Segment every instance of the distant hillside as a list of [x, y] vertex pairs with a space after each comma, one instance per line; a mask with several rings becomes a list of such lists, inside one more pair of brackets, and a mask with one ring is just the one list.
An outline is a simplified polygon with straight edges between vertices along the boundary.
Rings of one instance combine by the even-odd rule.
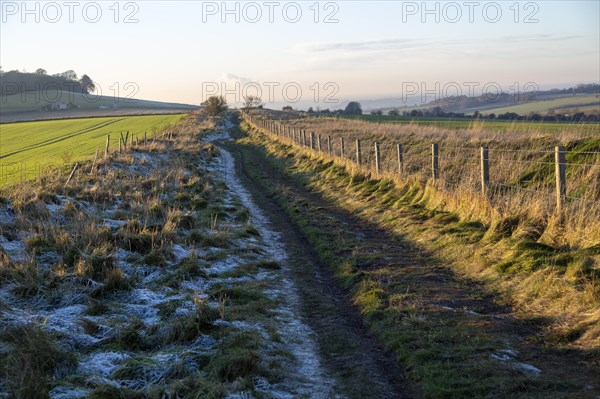
[[79, 117], [127, 115], [173, 113], [177, 112], [186, 113], [199, 107], [194, 105], [143, 100], [131, 98], [117, 98], [110, 96], [102, 96], [53, 90], [41, 92], [31, 92], [8, 96], [3, 96], [0, 100], [0, 122], [10, 122], [32, 120], [57, 119]]
[[34, 73], [12, 71], [0, 73], [0, 122], [47, 119], [54, 119], [89, 116], [103, 116], [133, 114], [185, 112], [195, 109], [197, 106], [186, 104], [161, 102], [93, 94], [96, 89], [95, 84], [89, 76], [83, 74], [80, 79], [75, 72], [71, 70], [58, 74], [50, 75], [43, 69], [39, 69]]
[[[48, 105], [55, 104], [63, 104], [68, 106], [68, 109], [79, 109], [83, 110], [96, 109], [139, 109], [193, 109], [198, 107], [189, 104], [171, 103], [144, 100], [132, 98], [121, 98], [110, 96], [99, 96], [95, 95], [53, 90], [49, 90], [41, 92], [30, 92], [7, 96], [3, 96], [0, 100], [0, 114], [40, 111], [44, 111]], [[48, 110], [47, 113], [60, 112], [60, 109], [56, 110]]]
[[[600, 84], [582, 84], [577, 86], [566, 89], [553, 89], [544, 91], [516, 93], [517, 94], [503, 93], [496, 95], [482, 95], [475, 97], [460, 96], [456, 97], [448, 97], [432, 101], [423, 105], [424, 108], [432, 108], [439, 107], [445, 112], [458, 112], [471, 113], [477, 111], [481, 112], [495, 109], [494, 113], [506, 107], [513, 107], [529, 103], [561, 100], [556, 105], [563, 108], [577, 107], [581, 103], [580, 99], [585, 96], [584, 105], [595, 105], [594, 96], [600, 95]], [[543, 112], [548, 109], [552, 108], [555, 104], [543, 104], [542, 106], [538, 106], [524, 109], [537, 112]]]
[[484, 110], [485, 113], [490, 113], [501, 114], [509, 112], [513, 112], [522, 115], [527, 115], [531, 113], [553, 114], [558, 113], [563, 113], [580, 112], [600, 114], [600, 94], [577, 94], [545, 99], [540, 99], [515, 105], [506, 106]]

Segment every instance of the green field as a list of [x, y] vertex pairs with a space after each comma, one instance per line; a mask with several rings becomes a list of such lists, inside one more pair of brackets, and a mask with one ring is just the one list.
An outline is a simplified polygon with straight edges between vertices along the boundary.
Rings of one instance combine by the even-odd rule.
[[[578, 129], [584, 132], [600, 133], [600, 125], [591, 123], [587, 124], [563, 122], [539, 122], [511, 120], [487, 120], [483, 119], [475, 120], [467, 118], [463, 119], [438, 118], [426, 117], [409, 117], [382, 115], [383, 116], [371, 115], [362, 115], [358, 116], [346, 115], [342, 115], [335, 118], [355, 119], [376, 123], [414, 124], [416, 125], [433, 126], [450, 129], [471, 129], [502, 132], [525, 133], [537, 132], [554, 133], [558, 133], [567, 129]], [[332, 116], [323, 115], [318, 117], [327, 117], [331, 118]]]
[[151, 134], [174, 124], [185, 115], [159, 115], [91, 118], [0, 124], [0, 186], [16, 182], [37, 176], [40, 172], [52, 165], [59, 165], [92, 158], [98, 149], [104, 150], [107, 135], [111, 133], [111, 146], [114, 150], [118, 145], [119, 133], [128, 131], [132, 134], [147, 132]]
[[525, 103], [517, 105], [483, 110], [481, 112], [485, 114], [493, 113], [498, 114], [513, 112], [522, 115], [527, 115], [532, 112], [537, 113], [546, 113], [553, 108], [558, 114], [562, 110], [578, 108], [583, 111], [590, 112], [594, 110], [600, 111], [600, 98], [595, 94], [587, 94], [585, 95], [570, 96], [562, 98], [558, 98], [550, 100]]

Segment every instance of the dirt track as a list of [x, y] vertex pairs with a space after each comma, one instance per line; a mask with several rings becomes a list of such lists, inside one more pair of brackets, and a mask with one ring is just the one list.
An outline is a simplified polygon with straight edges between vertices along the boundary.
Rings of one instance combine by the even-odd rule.
[[259, 182], [253, 178], [256, 172], [266, 174], [272, 184], [283, 189], [292, 189], [292, 184], [268, 165], [267, 160], [256, 151], [249, 153], [242, 151], [238, 145], [231, 143], [219, 143], [235, 156], [237, 173], [246, 187], [251, 191], [254, 200], [265, 213], [274, 229], [278, 232], [289, 256], [288, 261], [293, 279], [301, 296], [304, 321], [315, 331], [325, 366], [339, 381], [338, 390], [350, 397], [395, 398], [412, 398], [410, 386], [404, 378], [404, 372], [395, 359], [394, 354], [386, 351], [365, 327], [358, 312], [351, 304], [349, 294], [341, 289], [334, 280], [328, 267], [322, 263], [316, 252], [282, 207], [270, 196], [265, 191]]

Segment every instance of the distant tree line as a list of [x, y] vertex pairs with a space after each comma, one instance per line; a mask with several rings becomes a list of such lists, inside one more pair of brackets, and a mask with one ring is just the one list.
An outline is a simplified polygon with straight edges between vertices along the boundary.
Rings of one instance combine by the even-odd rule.
[[565, 89], [554, 89], [546, 90], [539, 93], [546, 95], [552, 95], [557, 94], [561, 95], [572, 94], [598, 94], [600, 91], [600, 84], [594, 83], [587, 84], [579, 84], [573, 87]]
[[515, 105], [548, 98], [549, 96], [593, 94], [598, 94], [600, 91], [600, 85], [595, 83], [589, 84], [581, 84], [565, 89], [554, 89], [542, 91], [525, 91], [514, 93], [508, 93], [504, 92], [496, 93], [488, 93], [474, 97], [470, 97], [465, 95], [453, 96], [449, 96], [431, 101], [423, 105], [430, 108], [437, 106], [441, 107], [447, 111], [452, 111], [457, 112], [496, 104], [496, 107]]
[[[439, 107], [435, 107], [431, 109], [404, 111], [401, 113], [397, 110], [392, 110], [387, 113], [391, 116], [416, 117], [429, 117], [452, 118], [488, 119], [511, 120], [543, 121], [548, 122], [593, 122], [600, 121], [600, 115], [593, 113], [586, 113], [578, 111], [570, 113], [560, 113], [553, 110], [544, 115], [534, 112], [524, 115], [520, 115], [514, 112], [510, 112], [499, 114], [491, 113], [482, 115], [478, 110], [471, 114], [467, 114], [460, 112], [445, 112]], [[375, 115], [382, 115], [375, 110]]]
[[[521, 115], [513, 112], [509, 112], [500, 114], [491, 113], [482, 115], [479, 111], [469, 114], [462, 112], [445, 112], [440, 106], [428, 109], [415, 109], [408, 111], [390, 110], [387, 115], [394, 117], [401, 117], [416, 118], [420, 117], [437, 118], [464, 119], [510, 120], [527, 121], [554, 122], [596, 122], [600, 121], [600, 115], [597, 113], [587, 113], [576, 110], [569, 112], [559, 112], [552, 110], [545, 114], [532, 112], [527, 115]], [[311, 107], [306, 112], [310, 114], [341, 115], [362, 115], [362, 110], [359, 103], [355, 102], [351, 102], [344, 110], [340, 109], [335, 110], [325, 109], [319, 109], [315, 110]], [[369, 113], [374, 116], [383, 116], [383, 110], [374, 110]], [[291, 111], [293, 107], [287, 106], [282, 109]]]
[[58, 74], [49, 75], [45, 69], [39, 68], [33, 73], [23, 72], [15, 70], [5, 72], [0, 69], [0, 95], [4, 96], [42, 90], [60, 90], [70, 92], [87, 94], [96, 90], [94, 82], [86, 73], [80, 79], [72, 69]]
[[321, 114], [349, 115], [362, 115], [362, 108], [360, 103], [355, 101], [350, 101], [344, 110], [340, 109], [332, 111], [329, 109], [324, 109], [322, 110], [318, 109], [315, 111], [311, 106], [307, 111], [307, 113], [312, 114], [316, 113]]

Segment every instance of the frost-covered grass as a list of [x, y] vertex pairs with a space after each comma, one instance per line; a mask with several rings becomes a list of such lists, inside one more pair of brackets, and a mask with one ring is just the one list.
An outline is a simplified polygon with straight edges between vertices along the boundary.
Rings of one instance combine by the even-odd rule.
[[[201, 139], [204, 132], [214, 130], [219, 122], [194, 113], [170, 129], [172, 134], [148, 147], [136, 147], [97, 162], [92, 171], [90, 162], [82, 166], [68, 186], [63, 175], [42, 175], [35, 183], [11, 187], [0, 192], [0, 349], [0, 397], [162, 397], [217, 397], [228, 396], [325, 397], [332, 383], [323, 377], [314, 345], [308, 336], [281, 337], [276, 331], [309, 333], [300, 321], [292, 288], [284, 277], [285, 256], [258, 209], [248, 203], [252, 201], [231, 172], [233, 160], [208, 141], [227, 137], [223, 131], [209, 139]], [[305, 375], [297, 375], [296, 368], [306, 370]], [[312, 361], [307, 369], [306, 354]]]

